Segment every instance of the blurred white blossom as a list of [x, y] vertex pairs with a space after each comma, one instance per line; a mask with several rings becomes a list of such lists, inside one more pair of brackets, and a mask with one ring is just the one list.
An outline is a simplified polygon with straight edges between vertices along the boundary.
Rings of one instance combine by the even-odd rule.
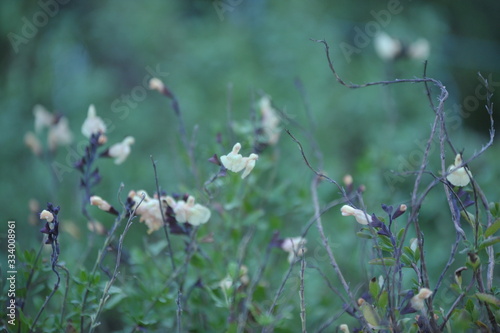
[[410, 58], [420, 60], [424, 60], [428, 59], [430, 52], [430, 44], [428, 40], [424, 38], [419, 38], [408, 47], [408, 54]]
[[27, 132], [24, 137], [24, 142], [27, 147], [32, 151], [34, 155], [39, 156], [41, 155], [42, 151], [42, 145], [40, 141], [37, 137], [33, 132]]
[[44, 108], [42, 105], [35, 105], [33, 111], [33, 112], [35, 120], [34, 127], [35, 125], [35, 132], [38, 133], [44, 129], [49, 127], [53, 124], [55, 120], [55, 116]]
[[108, 153], [109, 156], [115, 159], [114, 163], [118, 165], [124, 162], [128, 156], [130, 154], [131, 150], [130, 146], [136, 142], [132, 136], [128, 136], [121, 142], [113, 145], [109, 148]]
[[375, 37], [374, 40], [374, 47], [376, 52], [381, 59], [386, 60], [392, 60], [396, 58], [400, 54], [402, 50], [402, 45], [399, 40], [394, 38], [383, 32], [379, 32]]
[[289, 253], [288, 260], [291, 264], [294, 261], [297, 256], [301, 256], [307, 251], [304, 245], [306, 244], [307, 240], [301, 237], [295, 237], [293, 238], [284, 238], [283, 243], [282, 242], [281, 247], [284, 251]]
[[48, 146], [51, 151], [55, 150], [58, 146], [62, 146], [71, 144], [73, 140], [73, 135], [69, 127], [69, 123], [67, 117], [60, 117], [56, 123], [49, 127], [48, 138]]
[[262, 96], [258, 103], [261, 114], [262, 127], [268, 144], [275, 145], [278, 141], [280, 134], [280, 130], [279, 126], [280, 120], [276, 111], [271, 104], [271, 98], [268, 95]]
[[162, 94], [165, 88], [164, 83], [159, 79], [155, 77], [154, 77], [150, 79], [149, 84], [149, 88], [152, 90], [156, 90]]

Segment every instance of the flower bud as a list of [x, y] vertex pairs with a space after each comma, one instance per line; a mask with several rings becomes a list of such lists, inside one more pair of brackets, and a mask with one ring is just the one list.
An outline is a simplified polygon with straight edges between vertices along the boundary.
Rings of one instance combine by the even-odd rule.
[[89, 107], [87, 117], [84, 122], [81, 129], [82, 133], [85, 137], [90, 138], [92, 134], [97, 134], [99, 133], [104, 134], [106, 131], [106, 126], [104, 122], [101, 118], [96, 115], [96, 111], [95, 107], [92, 103]]
[[53, 214], [47, 210], [43, 210], [40, 214], [40, 219], [44, 219], [48, 222], [53, 222], [54, 218]]
[[357, 222], [363, 225], [367, 225], [372, 222], [372, 220], [371, 216], [362, 211], [363, 210], [356, 209], [348, 205], [344, 205], [341, 209], [342, 216], [354, 216]]

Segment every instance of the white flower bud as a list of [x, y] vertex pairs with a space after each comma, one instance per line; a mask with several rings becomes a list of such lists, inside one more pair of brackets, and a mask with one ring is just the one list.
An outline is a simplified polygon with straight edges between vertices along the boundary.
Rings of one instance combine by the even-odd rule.
[[54, 218], [53, 214], [47, 210], [43, 210], [40, 214], [40, 219], [44, 219], [48, 221], [46, 222], [53, 222]]
[[102, 133], [102, 134], [106, 132], [106, 126], [104, 122], [101, 118], [96, 115], [96, 111], [95, 107], [92, 103], [89, 107], [87, 117], [84, 122], [82, 126], [82, 133], [85, 137], [90, 138], [92, 134]]
[[96, 196], [91, 196], [90, 199], [90, 204], [96, 206], [100, 209], [104, 211], [108, 211], [111, 209], [111, 205], [106, 201], [101, 198], [102, 197]]
[[341, 209], [342, 216], [354, 216], [357, 222], [363, 225], [366, 225], [372, 222], [372, 217], [361, 210], [357, 209], [347, 205], [343, 205]]
[[158, 91], [162, 94], [165, 87], [163, 82], [159, 79], [155, 77], [154, 77], [150, 79], [149, 84], [149, 89]]

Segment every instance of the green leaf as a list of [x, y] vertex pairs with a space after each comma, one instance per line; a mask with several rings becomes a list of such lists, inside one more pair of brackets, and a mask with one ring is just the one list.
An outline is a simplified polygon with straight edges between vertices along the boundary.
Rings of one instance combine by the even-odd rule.
[[472, 314], [474, 310], [475, 306], [474, 307], [474, 302], [470, 299], [468, 299], [465, 305], [465, 308], [469, 314]]
[[356, 235], [361, 238], [370, 239], [374, 238], [373, 237], [371, 234], [367, 234], [367, 233], [360, 231], [361, 232], [357, 232]]
[[376, 277], [375, 277], [371, 279], [369, 283], [369, 291], [371, 295], [374, 300], [377, 300], [380, 291], [380, 287], [379, 285]]
[[499, 242], [500, 242], [500, 236], [498, 236], [491, 238], [487, 239], [480, 243], [479, 247], [479, 250], [481, 250], [485, 248], [493, 245]]
[[490, 203], [490, 211], [493, 216], [497, 218], [500, 218], [500, 203]]
[[403, 253], [408, 256], [411, 260], [414, 260], [414, 253], [411, 249], [410, 247], [406, 246], [403, 249]]
[[411, 267], [413, 261], [412, 260], [407, 254], [403, 254], [401, 257], [401, 262], [405, 264], [405, 266]]
[[388, 293], [385, 291], [383, 291], [380, 295], [379, 300], [378, 298], [377, 306], [382, 309], [385, 309], [387, 307], [388, 303]]
[[364, 302], [360, 307], [360, 308], [365, 319], [369, 324], [376, 327], [379, 326], [380, 321], [380, 317], [376, 310], [368, 302]]
[[475, 296], [480, 300], [489, 304], [496, 306], [500, 306], [500, 300], [493, 296], [493, 295], [485, 293], [476, 293]]
[[500, 219], [497, 219], [493, 224], [488, 227], [484, 233], [484, 236], [487, 237], [488, 237], [492, 235], [497, 232], [500, 228]]
[[414, 253], [414, 259], [415, 263], [419, 263], [417, 262], [419, 261], [421, 256], [420, 254], [420, 250], [421, 249], [417, 248]]
[[401, 228], [403, 229], [400, 229], [397, 235], [397, 237], [398, 243], [400, 243], [404, 234], [405, 228]]
[[387, 257], [383, 258], [379, 258], [375, 259], [369, 261], [369, 264], [376, 265], [393, 266], [395, 263], [395, 259], [391, 257]]

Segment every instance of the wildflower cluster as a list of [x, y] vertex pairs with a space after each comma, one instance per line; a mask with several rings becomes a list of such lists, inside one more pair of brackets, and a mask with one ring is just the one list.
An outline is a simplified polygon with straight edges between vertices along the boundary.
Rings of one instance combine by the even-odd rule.
[[[195, 203], [195, 198], [189, 195], [185, 195], [181, 197], [177, 195], [172, 196], [162, 195], [160, 197], [156, 194], [151, 198], [146, 191], [141, 190], [129, 192], [128, 198], [133, 204], [136, 214], [140, 216], [140, 222], [144, 222], [148, 228], [148, 235], [163, 227], [165, 220], [173, 233], [185, 233], [186, 231], [180, 224], [186, 224], [190, 226], [197, 226], [201, 224], [207, 223], [211, 216], [210, 210], [205, 206]], [[161, 210], [160, 207], [160, 200], [161, 202]]]
[[73, 135], [69, 127], [69, 121], [64, 115], [51, 113], [42, 106], [36, 104], [33, 110], [34, 118], [34, 124], [35, 132], [27, 132], [24, 137], [24, 141], [27, 147], [37, 156], [41, 156], [43, 153], [44, 146], [39, 138], [46, 129], [47, 132], [46, 145], [50, 153], [54, 153], [59, 146], [65, 146], [70, 145], [73, 141]]

